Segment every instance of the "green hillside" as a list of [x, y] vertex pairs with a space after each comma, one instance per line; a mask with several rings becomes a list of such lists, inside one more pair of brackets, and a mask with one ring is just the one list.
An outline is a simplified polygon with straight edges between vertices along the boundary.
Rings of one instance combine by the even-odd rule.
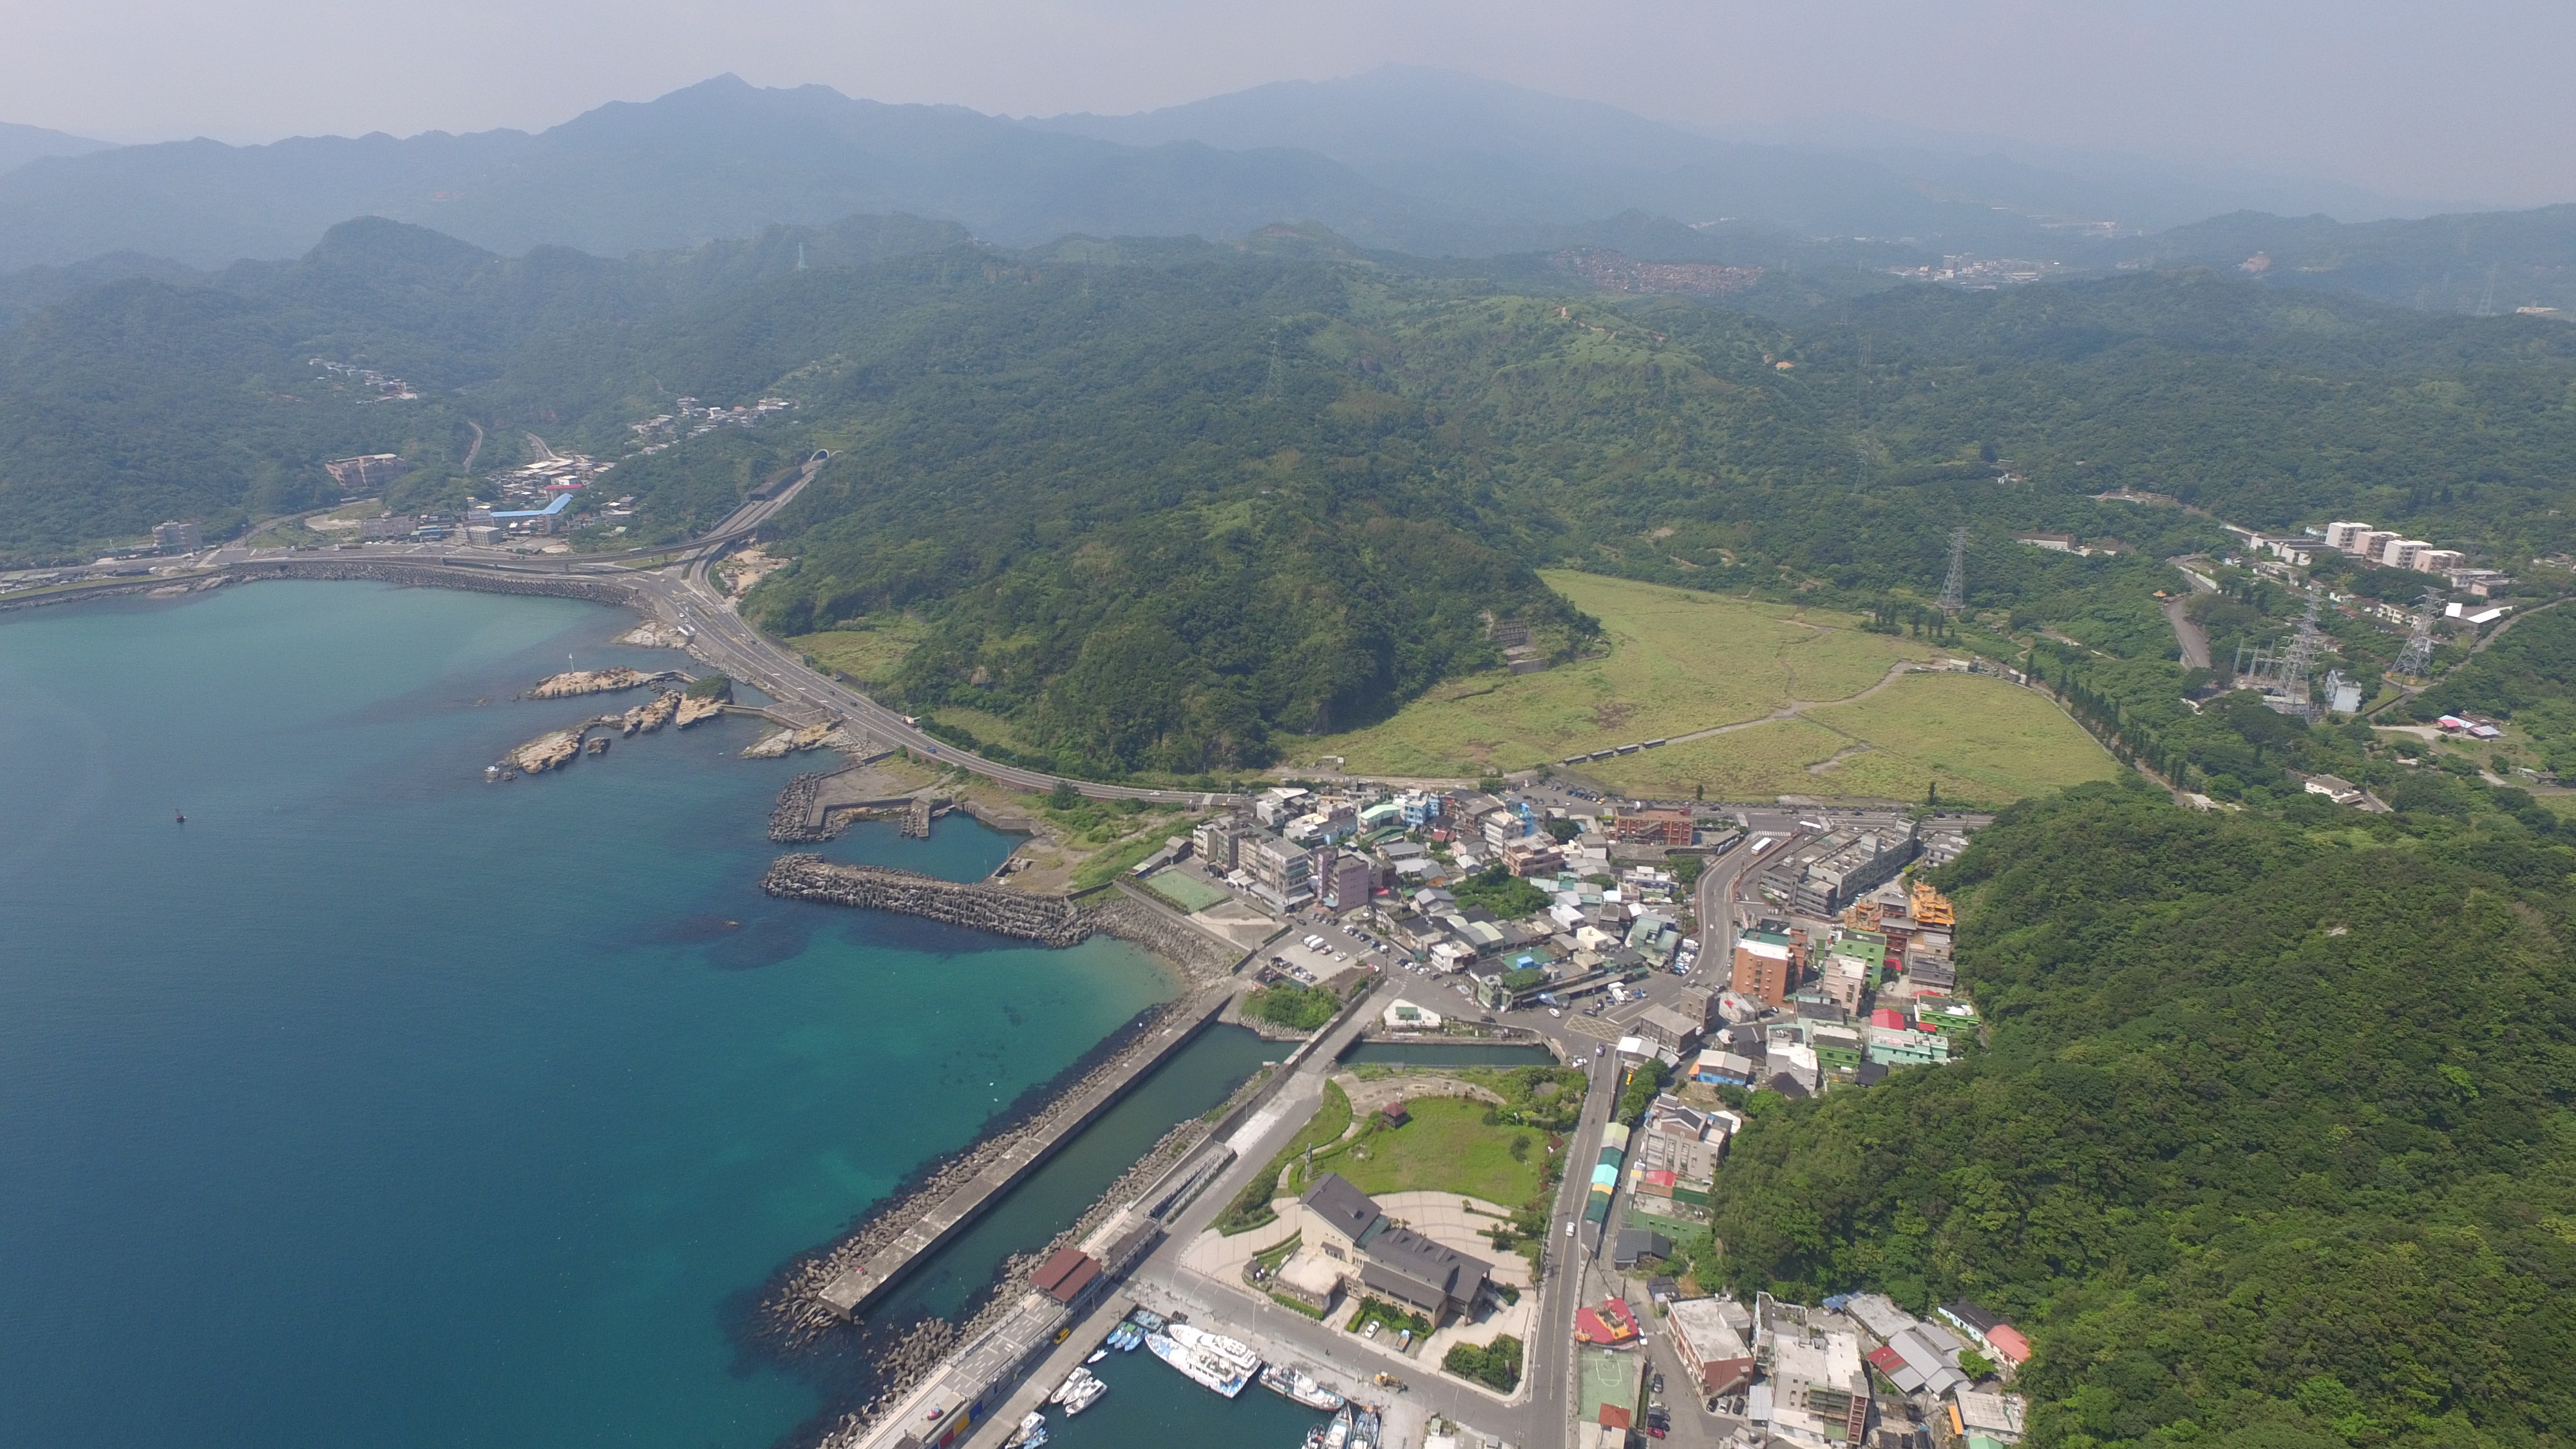
[[[1876, 1285], [1919, 1307], [1966, 1295], [2014, 1319], [2037, 1348], [2020, 1384], [2032, 1396], [2037, 1445], [2548, 1445], [2576, 1432], [2576, 1400], [2555, 1370], [2576, 1345], [2576, 1121], [2568, 1099], [2576, 1064], [2565, 882], [2576, 857], [2562, 833], [2482, 804], [2460, 815], [2403, 814], [2331, 841], [2279, 822], [2190, 814], [2135, 786], [2097, 785], [2008, 812], [1949, 874], [1962, 899], [1961, 974], [1990, 1025], [1990, 1045], [1960, 1064], [1899, 1074], [1881, 1087], [1761, 1110], [1719, 1176], [1714, 1239], [1698, 1245], [1707, 1277], [1804, 1296]], [[2538, 872], [2490, 870], [2496, 851], [2545, 859]]]
[[[2039, 628], [2116, 660], [2168, 658], [2172, 638], [2150, 595], [2175, 583], [2159, 559], [2228, 543], [2204, 513], [2092, 497], [2123, 486], [2176, 497], [2249, 525], [2366, 516], [2509, 563], [2576, 545], [2564, 480], [2576, 476], [2576, 331], [2540, 319], [2432, 317], [2185, 271], [1987, 294], [1916, 288], [1814, 308], [1793, 325], [1678, 298], [1610, 298], [1550, 270], [1508, 269], [1509, 286], [1447, 264], [1363, 256], [1319, 229], [1275, 229], [1244, 245], [1072, 239], [1020, 255], [972, 245], [953, 225], [861, 218], [616, 262], [548, 249], [510, 260], [391, 221], [350, 222], [297, 262], [244, 264], [201, 283], [134, 277], [75, 294], [0, 335], [0, 552], [17, 561], [77, 555], [176, 515], [226, 528], [335, 496], [318, 464], [338, 452], [400, 450], [422, 467], [396, 489], [405, 507], [461, 500], [472, 423], [485, 430], [480, 472], [516, 462], [523, 435], [621, 460], [612, 491], [638, 498], [621, 544], [684, 537], [814, 446], [837, 451], [768, 546], [790, 560], [746, 604], [783, 635], [904, 625], [916, 643], [882, 686], [917, 711], [1006, 721], [1012, 750], [1069, 770], [1225, 774], [1278, 759], [1282, 736], [1365, 728], [1441, 679], [1497, 663], [1488, 628], [1518, 622], [1560, 658], [1591, 648], [1593, 624], [1537, 581], [1541, 565], [1845, 609], [1905, 627], [1937, 593], [1952, 527], [1971, 530], [1968, 601], [1990, 650], [2022, 649]], [[792, 411], [639, 455], [630, 427], [687, 395], [722, 406], [784, 396]], [[397, 405], [355, 398], [310, 364], [315, 357], [398, 373], [421, 395]], [[2015, 546], [2013, 530], [2057, 530], [2126, 547], [2085, 558]]]

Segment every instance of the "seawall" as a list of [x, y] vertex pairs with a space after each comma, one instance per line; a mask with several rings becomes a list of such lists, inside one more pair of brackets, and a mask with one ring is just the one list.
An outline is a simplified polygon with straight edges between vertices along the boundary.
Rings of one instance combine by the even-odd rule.
[[1115, 935], [1160, 956], [1194, 984], [1185, 997], [1159, 1010], [1142, 1031], [1030, 1121], [981, 1145], [856, 1233], [793, 1273], [770, 1310], [793, 1343], [837, 1321], [855, 1318], [865, 1303], [982, 1213], [1220, 1014], [1237, 985], [1230, 974], [1243, 954], [1114, 891], [1087, 907], [1063, 897], [1036, 896], [997, 885], [959, 883], [887, 867], [827, 862], [816, 854], [797, 853], [779, 856], [761, 884], [769, 895], [908, 914], [1066, 948], [1096, 933]]
[[1232, 993], [1232, 982], [1220, 980], [1158, 1010], [1142, 1032], [1021, 1127], [986, 1140], [906, 1198], [878, 1214], [869, 1225], [792, 1273], [770, 1309], [791, 1343], [808, 1338], [837, 1321], [854, 1319], [867, 1302], [981, 1215], [1215, 1019]]
[[1104, 928], [1079, 907], [1064, 898], [1037, 896], [996, 886], [953, 882], [894, 868], [828, 862], [818, 855], [799, 853], [779, 857], [761, 882], [763, 890], [773, 896], [903, 913], [1037, 942], [1052, 947], [1071, 947]]
[[147, 577], [94, 586], [63, 589], [0, 601], [0, 611], [153, 593], [201, 591], [232, 583], [271, 579], [371, 580], [416, 587], [438, 587], [527, 596], [565, 597], [614, 606], [639, 607], [641, 602], [632, 587], [612, 579], [508, 573], [478, 568], [381, 560], [318, 558], [258, 561], [228, 565], [205, 573], [177, 578]]

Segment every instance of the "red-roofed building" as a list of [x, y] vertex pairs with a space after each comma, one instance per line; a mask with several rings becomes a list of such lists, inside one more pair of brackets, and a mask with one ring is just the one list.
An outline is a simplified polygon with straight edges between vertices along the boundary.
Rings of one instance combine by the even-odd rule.
[[1870, 1023], [1875, 1026], [1899, 1029], [1906, 1029], [1912, 1025], [1901, 1011], [1887, 1007], [1880, 1007], [1873, 1010]]
[[1579, 1307], [1576, 1314], [1576, 1336], [1579, 1342], [1598, 1344], [1619, 1344], [1634, 1341], [1640, 1335], [1637, 1324], [1625, 1301], [1611, 1297], [1597, 1307]]
[[1903, 1357], [1892, 1346], [1882, 1345], [1865, 1356], [1869, 1364], [1892, 1379], [1906, 1365]]
[[1058, 1250], [1030, 1276], [1032, 1285], [1057, 1301], [1069, 1305], [1100, 1276], [1100, 1265], [1086, 1254], [1067, 1246]]
[[1986, 1330], [1985, 1337], [1988, 1346], [1997, 1360], [2007, 1369], [2017, 1369], [2031, 1357], [2031, 1348], [2025, 1336], [2017, 1329], [2009, 1324], [1999, 1324]]

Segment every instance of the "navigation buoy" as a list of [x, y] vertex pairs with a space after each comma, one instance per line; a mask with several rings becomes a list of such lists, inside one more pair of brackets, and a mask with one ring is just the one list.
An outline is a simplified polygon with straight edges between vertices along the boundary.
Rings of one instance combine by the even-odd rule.
[[183, 812], [178, 811], [174, 809], [174, 815], [175, 823], [183, 826], [186, 822], [186, 818]]

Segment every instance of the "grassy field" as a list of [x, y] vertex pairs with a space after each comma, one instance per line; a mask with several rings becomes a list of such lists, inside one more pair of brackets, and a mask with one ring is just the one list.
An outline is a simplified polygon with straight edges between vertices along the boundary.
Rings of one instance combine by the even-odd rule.
[[887, 677], [916, 644], [920, 633], [918, 621], [894, 618], [880, 627], [832, 630], [791, 637], [785, 641], [799, 651], [861, 682], [877, 682]]
[[1447, 682], [1378, 727], [1301, 742], [1291, 750], [1297, 760], [1340, 754], [1355, 772], [1460, 777], [1527, 767], [1583, 752], [1757, 718], [1793, 701], [1845, 699], [1877, 683], [1898, 660], [1936, 658], [1938, 647], [1920, 640], [1861, 632], [1854, 617], [1570, 572], [1545, 573], [1549, 585], [1603, 624], [1607, 653], [1531, 675], [1488, 674]]
[[1196, 912], [1232, 899], [1232, 893], [1199, 878], [1178, 870], [1165, 870], [1147, 879], [1144, 883], [1147, 889], [1189, 912]]
[[1906, 677], [1868, 700], [1813, 711], [1815, 721], [1871, 743], [1873, 749], [1849, 757], [1824, 774], [1836, 792], [1920, 799], [1927, 784], [1937, 783], [1944, 798], [2001, 805], [2019, 797], [2118, 775], [2120, 767], [2099, 744], [2045, 697], [1990, 677], [1938, 674]]
[[[1429, 1097], [1406, 1103], [1411, 1119], [1404, 1127], [1388, 1128], [1376, 1121], [1333, 1154], [1317, 1153], [1316, 1171], [1335, 1171], [1371, 1195], [1408, 1190], [1455, 1192], [1496, 1203], [1513, 1204], [1525, 1201], [1539, 1189], [1546, 1159], [1544, 1136], [1534, 1129], [1485, 1126], [1486, 1103], [1461, 1098]], [[1528, 1143], [1519, 1157], [1510, 1150], [1516, 1137]]]
[[1626, 794], [1684, 798], [1703, 788], [1708, 799], [1758, 799], [1787, 794], [1921, 800], [1936, 783], [1944, 802], [1992, 805], [2117, 773], [2118, 766], [2091, 738], [2043, 697], [1991, 677], [1944, 673], [1907, 675], [1863, 701], [1814, 709], [1805, 716], [1585, 766], [1585, 773]]

